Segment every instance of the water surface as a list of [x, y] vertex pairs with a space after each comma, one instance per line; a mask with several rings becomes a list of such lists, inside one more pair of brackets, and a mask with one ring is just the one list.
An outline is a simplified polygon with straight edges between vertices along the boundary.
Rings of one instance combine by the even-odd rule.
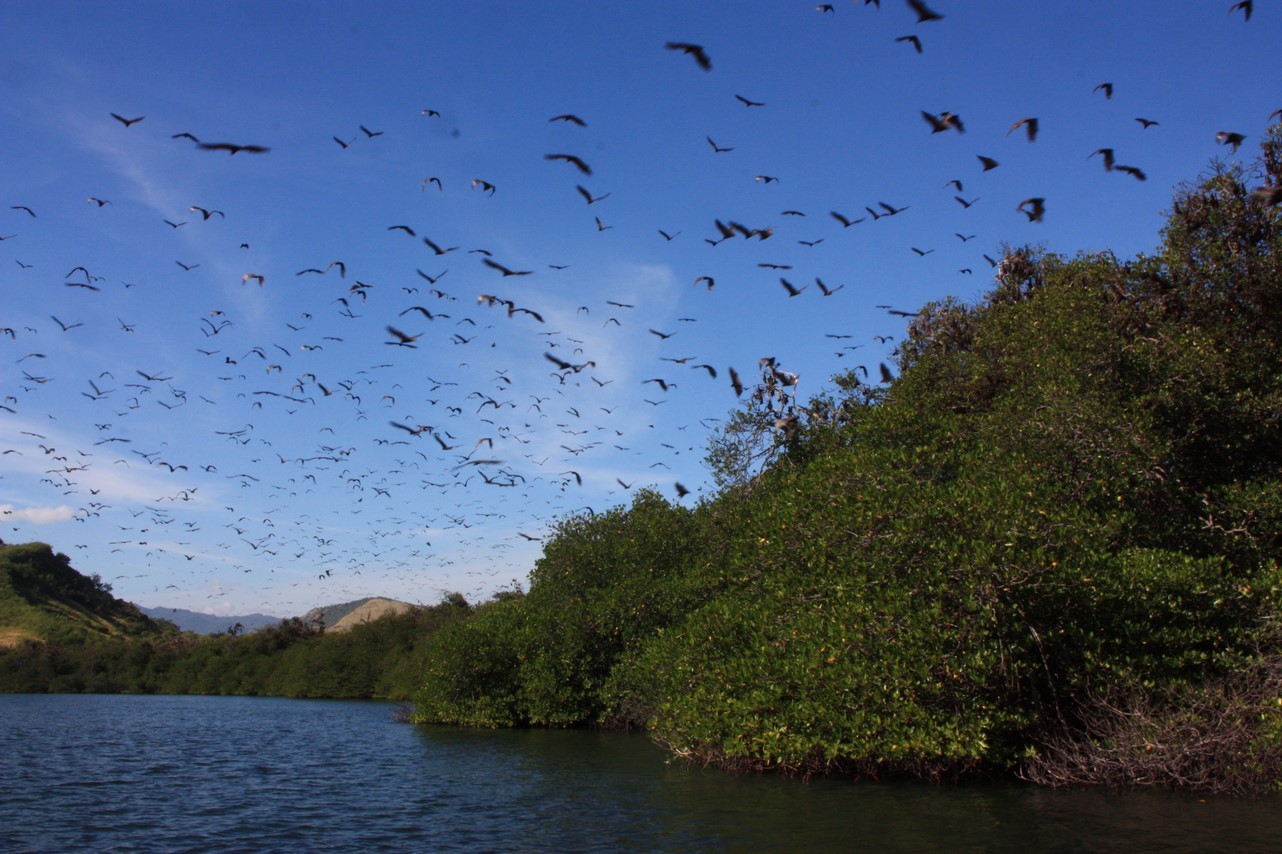
[[944, 787], [823, 780], [806, 784], [771, 776], [738, 776], [673, 762], [643, 736], [573, 731], [493, 731], [414, 727], [394, 722], [392, 704], [228, 697], [0, 695], [0, 851], [320, 851], [465, 849], [498, 851], [737, 850], [1069, 851], [1119, 849], [1134, 851], [1282, 851], [1282, 799], [1205, 799], [1159, 792], [1051, 791], [1009, 784]]

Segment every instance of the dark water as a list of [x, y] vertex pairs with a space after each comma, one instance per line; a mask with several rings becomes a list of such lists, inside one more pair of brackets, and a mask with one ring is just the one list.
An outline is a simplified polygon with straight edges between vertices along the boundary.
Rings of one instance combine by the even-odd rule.
[[1195, 798], [1164, 793], [1052, 792], [1012, 784], [945, 788], [911, 784], [802, 783], [773, 777], [735, 776], [673, 763], [643, 737], [604, 733], [475, 731], [396, 724], [389, 704], [244, 698], [88, 696], [0, 696], [0, 851], [333, 851], [465, 849], [483, 851], [691, 850], [1128, 851], [1282, 851], [1282, 797], [1245, 801]]

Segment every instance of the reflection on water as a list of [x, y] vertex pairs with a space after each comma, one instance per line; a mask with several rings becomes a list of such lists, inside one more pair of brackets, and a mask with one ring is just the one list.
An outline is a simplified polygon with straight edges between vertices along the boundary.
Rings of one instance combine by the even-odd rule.
[[809, 849], [946, 851], [1215, 850], [1282, 850], [1282, 801], [1209, 799], [1152, 792], [1050, 791], [1011, 784], [942, 787], [819, 780], [806, 784], [771, 776], [736, 776], [674, 762], [642, 736], [575, 731], [494, 731], [415, 727], [394, 723], [390, 704], [246, 698], [75, 696], [0, 696], [0, 749], [7, 771], [0, 778], [0, 848], [6, 851], [121, 850], [412, 850], [462, 848], [488, 850], [798, 850]]

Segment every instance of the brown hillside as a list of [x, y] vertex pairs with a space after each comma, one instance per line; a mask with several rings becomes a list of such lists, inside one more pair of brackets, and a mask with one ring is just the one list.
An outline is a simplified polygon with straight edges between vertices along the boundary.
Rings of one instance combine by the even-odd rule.
[[400, 614], [413, 608], [408, 603], [384, 598], [373, 598], [360, 605], [333, 625], [327, 630], [338, 632], [350, 630], [354, 626], [373, 621], [385, 616]]

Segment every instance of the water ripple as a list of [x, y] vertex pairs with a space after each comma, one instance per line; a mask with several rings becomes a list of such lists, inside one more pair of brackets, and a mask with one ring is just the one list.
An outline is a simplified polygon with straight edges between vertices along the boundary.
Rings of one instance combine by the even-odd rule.
[[484, 731], [413, 727], [393, 722], [391, 704], [246, 698], [87, 696], [0, 696], [0, 750], [8, 772], [0, 777], [0, 850], [30, 852], [79, 850], [197, 852], [467, 850], [471, 851], [790, 850], [837, 847], [934, 851], [1072, 850], [1129, 847], [1138, 850], [1275, 850], [1282, 831], [1277, 801], [1208, 801], [1160, 793], [1054, 792], [1004, 785], [944, 789], [918, 785], [852, 785], [833, 780], [804, 784], [773, 777], [738, 777], [666, 762], [666, 756], [642, 737], [588, 732]]

